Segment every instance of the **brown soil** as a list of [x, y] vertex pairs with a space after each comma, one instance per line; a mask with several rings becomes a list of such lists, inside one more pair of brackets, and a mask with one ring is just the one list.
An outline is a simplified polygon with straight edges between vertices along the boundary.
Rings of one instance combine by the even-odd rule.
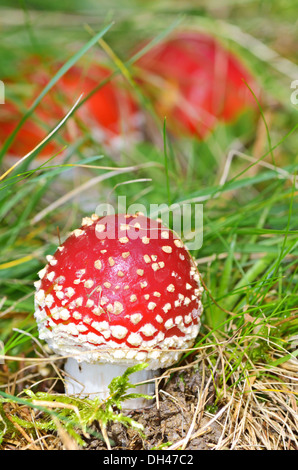
[[[199, 396], [202, 389], [202, 374], [200, 370], [191, 368], [174, 374], [159, 390], [159, 401], [146, 409], [129, 411], [125, 412], [144, 427], [143, 436], [132, 428], [127, 428], [119, 423], [112, 423], [108, 428], [108, 436], [113, 444], [111, 449], [128, 450], [145, 450], [155, 448], [168, 448], [174, 444], [178, 447], [179, 442], [189, 434], [185, 448], [187, 450], [208, 450], [218, 442], [222, 429], [220, 425], [215, 422], [205, 427], [204, 426], [211, 420], [201, 414], [206, 410], [206, 402], [209, 406], [213, 404], [214, 389], [209, 387], [204, 399], [204, 410], [198, 406]], [[102, 450], [107, 448], [105, 443], [98, 439], [92, 439], [86, 448], [90, 450]], [[203, 430], [197, 437], [196, 435], [199, 429]]]

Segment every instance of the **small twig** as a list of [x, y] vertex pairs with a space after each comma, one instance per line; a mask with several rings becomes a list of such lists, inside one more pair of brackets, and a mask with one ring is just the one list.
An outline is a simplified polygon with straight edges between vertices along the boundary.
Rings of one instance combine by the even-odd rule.
[[181, 450], [185, 450], [186, 447], [191, 437], [193, 430], [195, 426], [196, 420], [201, 407], [201, 394], [198, 388], [198, 398], [196, 408], [193, 417], [192, 422], [189, 428], [186, 436], [184, 439], [183, 445], [181, 446]]
[[33, 440], [28, 435], [22, 427], [16, 422], [12, 416], [6, 414], [6, 417], [13, 425], [22, 435], [30, 444], [34, 450], [38, 450], [38, 447], [36, 447]]
[[78, 446], [74, 440], [61, 425], [58, 419], [54, 416], [52, 416], [52, 419], [55, 424], [58, 433], [63, 445], [65, 450], [79, 450]]
[[109, 439], [107, 433], [106, 427], [100, 422], [99, 422], [102, 434], [106, 444], [108, 450], [111, 450], [111, 447]]

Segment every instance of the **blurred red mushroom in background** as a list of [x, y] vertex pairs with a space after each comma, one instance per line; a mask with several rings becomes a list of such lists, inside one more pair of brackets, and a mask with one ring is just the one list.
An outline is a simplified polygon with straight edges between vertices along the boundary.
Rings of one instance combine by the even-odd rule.
[[218, 121], [231, 122], [247, 109], [257, 110], [255, 99], [246, 84], [258, 95], [258, 86], [250, 73], [237, 57], [224, 47], [212, 36], [193, 31], [185, 31], [173, 34], [170, 39], [166, 40], [152, 48], [136, 62], [136, 72], [139, 82], [151, 100], [158, 115], [162, 120], [166, 115], [168, 128], [176, 135], [195, 135], [202, 139], [215, 128]]
[[[78, 137], [83, 135], [84, 127], [97, 142], [114, 151], [122, 148], [126, 142], [133, 141], [139, 137], [139, 129], [140, 115], [136, 103], [121, 79], [121, 77], [115, 77], [110, 81], [105, 82], [101, 88], [97, 91], [80, 107], [75, 111], [74, 118], [68, 120], [63, 128], [59, 131], [59, 135], [63, 137], [64, 141], [60, 141], [55, 137], [46, 144], [39, 152], [39, 156], [49, 158], [62, 150], [65, 144], [73, 142]], [[90, 67], [73, 66], [44, 97], [38, 105], [33, 114], [28, 118], [19, 131], [13, 143], [8, 150], [8, 155], [19, 158], [33, 150], [66, 115], [79, 97], [83, 92], [83, 99], [97, 86], [108, 78], [112, 72], [106, 67], [95, 63]], [[21, 80], [30, 86], [30, 96], [20, 97], [21, 106], [10, 100], [6, 99], [5, 105], [0, 107], [0, 146], [2, 146], [6, 139], [16, 127], [23, 115], [27, 112], [34, 101], [58, 70], [58, 66], [46, 67], [38, 57], [30, 57], [21, 68]]]

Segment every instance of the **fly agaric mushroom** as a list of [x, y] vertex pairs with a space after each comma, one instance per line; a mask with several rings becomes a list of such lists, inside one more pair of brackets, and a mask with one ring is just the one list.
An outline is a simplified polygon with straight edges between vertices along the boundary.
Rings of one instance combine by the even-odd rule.
[[195, 31], [180, 31], [172, 34], [170, 38], [153, 47], [136, 62], [136, 76], [146, 94], [150, 97], [159, 116], [163, 118], [167, 115], [167, 123], [170, 130], [177, 135], [197, 136], [202, 139], [213, 129], [219, 121], [230, 122], [249, 109], [255, 111], [257, 107], [253, 96], [245, 82], [258, 94], [258, 88], [251, 74], [238, 57], [225, 48], [212, 36]]
[[[158, 369], [173, 365], [181, 356], [184, 349], [192, 346], [199, 330], [202, 307], [201, 299], [202, 289], [195, 262], [180, 239], [160, 222], [141, 215], [118, 214], [100, 218], [96, 215], [84, 218], [81, 227], [73, 232], [52, 256], [47, 256], [48, 264], [39, 273], [40, 280], [35, 283], [36, 288], [35, 301], [36, 307], [35, 316], [38, 325], [40, 338], [45, 340], [53, 351], [60, 355], [69, 356], [64, 370], [72, 377], [66, 380], [66, 393], [87, 395], [92, 394], [105, 398], [108, 394], [108, 386], [112, 378], [123, 374], [127, 367], [136, 364], [146, 362], [149, 366], [138, 373], [137, 382], [152, 379]], [[136, 392], [152, 394], [152, 384], [148, 385]], [[130, 403], [129, 407], [141, 406], [145, 400]]]
[[[68, 120], [65, 126], [58, 132], [68, 144], [78, 138], [82, 133], [81, 129], [88, 128], [94, 140], [98, 142], [110, 150], [116, 152], [128, 142], [138, 140], [140, 136], [140, 113], [133, 98], [119, 77], [104, 84], [81, 106], [75, 111], [74, 118]], [[35, 110], [33, 117], [29, 117], [20, 129], [16, 138], [9, 149], [8, 154], [13, 162], [33, 150], [66, 115], [80, 95], [84, 92], [84, 98], [111, 74], [111, 70], [97, 62], [86, 68], [76, 65], [71, 68], [61, 77], [57, 83], [44, 97]], [[60, 67], [58, 64], [47, 68], [37, 55], [29, 58], [21, 67], [23, 80], [30, 84], [31, 96], [21, 97], [23, 108], [28, 109]], [[15, 103], [8, 99], [4, 107], [0, 107], [0, 147], [13, 131], [21, 119], [23, 114]], [[48, 159], [63, 149], [63, 142], [52, 138], [39, 152], [39, 158]]]

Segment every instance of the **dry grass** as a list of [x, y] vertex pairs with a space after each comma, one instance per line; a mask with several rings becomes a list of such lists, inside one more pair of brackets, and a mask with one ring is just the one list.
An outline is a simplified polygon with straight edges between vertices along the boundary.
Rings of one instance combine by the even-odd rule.
[[[60, 365], [41, 357], [40, 364], [32, 363], [27, 359], [18, 362], [18, 370], [12, 375], [5, 364], [1, 366], [0, 373], [1, 390], [16, 396], [25, 388], [44, 389], [57, 394], [55, 402], [35, 400], [30, 404], [13, 402], [9, 399], [4, 403], [0, 419], [4, 428], [10, 427], [4, 436], [0, 449], [48, 449], [76, 449], [80, 447], [73, 437], [68, 434], [62, 422], [52, 415], [47, 418], [54, 420], [55, 430], [42, 429], [39, 423], [44, 422], [45, 412], [40, 407], [54, 411], [59, 408], [72, 409], [78, 417], [77, 430], [89, 448], [90, 442], [99, 449], [109, 448], [109, 437], [115, 448], [129, 450], [158, 448], [166, 443], [169, 450], [197, 449], [264, 450], [298, 450], [297, 417], [297, 404], [298, 362], [295, 356], [274, 368], [260, 362], [253, 364], [243, 352], [243, 340], [239, 331], [234, 337], [219, 341], [212, 335], [206, 340], [205, 344], [192, 353], [188, 360], [161, 375], [157, 381], [157, 399], [154, 405], [142, 411], [128, 412], [133, 418], [144, 425], [144, 437], [141, 439], [138, 433], [121, 425], [116, 431], [112, 424], [107, 429], [107, 434], [104, 440], [90, 438], [90, 433], [80, 429], [80, 410], [74, 405], [65, 404], [59, 400], [60, 394], [55, 391], [60, 389], [63, 372]], [[280, 353], [271, 343], [269, 350], [272, 361], [280, 359]], [[231, 356], [231, 351], [233, 357], [242, 355], [242, 359], [236, 368]], [[163, 425], [163, 432], [161, 436], [159, 425], [153, 430], [157, 417]], [[120, 434], [122, 445], [116, 442]], [[91, 425], [97, 427], [99, 423], [95, 422]], [[175, 435], [176, 440], [168, 440]]]

